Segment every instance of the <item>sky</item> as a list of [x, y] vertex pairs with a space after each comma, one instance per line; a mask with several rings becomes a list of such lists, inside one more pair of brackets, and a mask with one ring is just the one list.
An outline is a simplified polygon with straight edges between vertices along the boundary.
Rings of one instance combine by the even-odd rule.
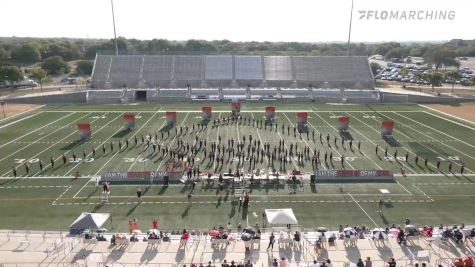
[[[167, 0], [114, 0], [117, 35], [125, 38], [184, 40], [191, 39], [245, 41], [279, 41], [316, 42], [347, 41], [350, 16], [351, 0]], [[475, 39], [475, 14], [475, 0], [354, 0], [353, 22], [351, 38], [352, 42], [413, 41], [440, 41], [454, 39]], [[108, 38], [113, 38], [111, 4], [110, 0], [0, 0], [0, 37], [39, 37]], [[433, 11], [442, 11], [446, 13], [447, 19], [426, 19]], [[404, 19], [401, 13], [406, 12], [407, 17], [411, 11], [418, 13], [420, 19]], [[390, 12], [398, 12], [398, 19], [388, 19]], [[449, 11], [456, 15], [449, 20]], [[386, 20], [381, 18], [386, 14]]]

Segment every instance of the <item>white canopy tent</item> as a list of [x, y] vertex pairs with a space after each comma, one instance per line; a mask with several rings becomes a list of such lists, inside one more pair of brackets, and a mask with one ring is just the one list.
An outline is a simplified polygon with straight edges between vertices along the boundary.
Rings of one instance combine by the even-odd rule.
[[98, 229], [109, 219], [110, 215], [109, 213], [94, 213], [84, 212], [70, 225], [69, 229], [71, 234], [77, 234], [82, 232], [86, 229]]
[[269, 224], [298, 224], [298, 222], [294, 214], [292, 209], [288, 208], [289, 209], [265, 209], [265, 212], [267, 220]]

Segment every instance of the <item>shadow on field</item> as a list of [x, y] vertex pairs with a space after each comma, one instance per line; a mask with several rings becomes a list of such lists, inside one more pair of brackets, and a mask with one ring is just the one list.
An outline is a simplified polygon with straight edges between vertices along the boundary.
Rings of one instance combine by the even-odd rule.
[[172, 124], [168, 124], [166, 125], [159, 130], [161, 132], [168, 132], [176, 125]]
[[401, 147], [402, 145], [395, 139], [391, 137], [390, 138], [388, 137], [383, 137], [383, 140], [391, 147]]
[[121, 138], [125, 136], [126, 135], [132, 131], [129, 129], [124, 129], [120, 131], [113, 136], [113, 138]]
[[62, 150], [71, 150], [71, 149], [84, 143], [85, 143], [86, 140], [84, 139], [80, 140], [77, 140], [59, 149]]
[[340, 135], [342, 139], [347, 140], [354, 140], [354, 139], [351, 134], [350, 132], [340, 132]]

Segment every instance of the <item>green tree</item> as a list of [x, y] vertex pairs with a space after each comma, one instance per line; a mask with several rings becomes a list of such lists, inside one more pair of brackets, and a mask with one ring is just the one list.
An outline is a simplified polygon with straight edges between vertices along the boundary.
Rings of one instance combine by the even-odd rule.
[[423, 56], [424, 60], [427, 64], [431, 64], [435, 66], [435, 71], [437, 71], [442, 65], [447, 66], [454, 66], [458, 68], [461, 64], [455, 59], [456, 55], [456, 52], [454, 48], [449, 46], [432, 46], [425, 52]]
[[0, 61], [3, 60], [5, 60], [7, 57], [5, 49], [1, 46], [0, 47]]
[[446, 76], [450, 81], [452, 85], [452, 94], [454, 90], [454, 87], [456, 80], [460, 79], [461, 77], [458, 71], [450, 71], [445, 74]]
[[4, 82], [8, 84], [13, 88], [15, 82], [18, 82], [24, 79], [23, 73], [20, 68], [16, 66], [8, 64], [2, 64], [4, 65], [0, 65], [0, 82]]
[[76, 66], [76, 71], [75, 71], [77, 75], [82, 75], [80, 76], [87, 75], [91, 75], [94, 63], [92, 60], [80, 60], [82, 61], [77, 61]]
[[30, 72], [29, 76], [35, 80], [40, 84], [40, 88], [42, 92], [42, 86], [44, 81], [46, 80], [47, 76], [47, 71], [41, 68], [35, 68]]
[[12, 59], [21, 62], [33, 63], [41, 60], [41, 55], [40, 53], [37, 45], [32, 43], [26, 43], [28, 44], [23, 44], [14, 48], [11, 55]]
[[[399, 74], [402, 76], [402, 80], [408, 73], [408, 69], [406, 67], [402, 67], [400, 70]], [[401, 80], [402, 84], [402, 87], [405, 87], [405, 83]]]
[[375, 62], [371, 62], [370, 64], [371, 70], [374, 76], [375, 75], [377, 74], [379, 69], [381, 69], [381, 65]]
[[472, 85], [475, 85], [475, 77], [472, 77], [471, 80], [470, 80]]
[[69, 71], [69, 65], [59, 56], [54, 56], [48, 58], [44, 60], [42, 64], [42, 68], [52, 75], [58, 75], [66, 73], [70, 72]]
[[427, 76], [429, 83], [430, 83], [432, 88], [432, 92], [434, 92], [434, 87], [440, 85], [443, 80], [443, 75], [441, 73], [437, 72], [433, 72], [427, 75]]

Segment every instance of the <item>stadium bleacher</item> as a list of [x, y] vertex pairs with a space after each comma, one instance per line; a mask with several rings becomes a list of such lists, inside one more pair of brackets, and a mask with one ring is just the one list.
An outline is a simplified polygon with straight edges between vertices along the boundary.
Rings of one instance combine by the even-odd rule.
[[248, 56], [242, 55], [236, 56], [228, 55], [160, 56], [126, 55], [122, 56], [97, 55], [92, 76], [93, 88], [119, 88], [126, 84], [128, 88], [152, 88], [156, 87], [167, 88], [185, 88], [188, 84], [193, 88], [210, 88], [214, 87], [227, 88], [244, 88], [250, 86], [254, 88], [284, 87], [289, 88], [307, 88], [311, 86], [316, 88], [374, 89], [374, 80], [366, 57], [328, 56], [317, 57], [299, 56]]

